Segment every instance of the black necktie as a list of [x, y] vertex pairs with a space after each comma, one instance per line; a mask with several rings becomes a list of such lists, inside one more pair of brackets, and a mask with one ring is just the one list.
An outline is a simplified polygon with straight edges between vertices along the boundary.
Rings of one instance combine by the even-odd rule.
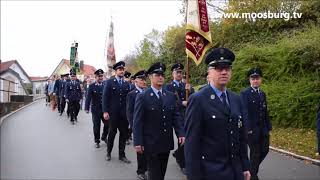
[[160, 102], [162, 103], [164, 101], [162, 99], [162, 95], [161, 91], [158, 91], [158, 97]]
[[226, 94], [224, 92], [221, 94], [222, 100], [223, 103], [226, 108], [226, 109], [231, 110], [229, 108], [229, 104], [228, 106], [226, 99]]

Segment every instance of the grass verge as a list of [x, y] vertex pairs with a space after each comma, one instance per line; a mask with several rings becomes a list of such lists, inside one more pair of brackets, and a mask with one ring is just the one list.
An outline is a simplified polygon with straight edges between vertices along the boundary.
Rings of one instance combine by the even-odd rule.
[[316, 155], [317, 139], [315, 130], [305, 129], [291, 128], [287, 128], [273, 127], [273, 129], [271, 133], [271, 146], [295, 153], [299, 155], [306, 156], [315, 159], [320, 159], [320, 157]]

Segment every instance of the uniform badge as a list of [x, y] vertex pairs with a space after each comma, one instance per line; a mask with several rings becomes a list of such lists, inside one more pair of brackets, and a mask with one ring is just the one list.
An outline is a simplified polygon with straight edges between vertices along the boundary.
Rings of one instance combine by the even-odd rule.
[[155, 94], [151, 93], [150, 96], [153, 96]]
[[212, 101], [214, 98], [215, 100], [215, 95], [213, 93], [211, 96]]

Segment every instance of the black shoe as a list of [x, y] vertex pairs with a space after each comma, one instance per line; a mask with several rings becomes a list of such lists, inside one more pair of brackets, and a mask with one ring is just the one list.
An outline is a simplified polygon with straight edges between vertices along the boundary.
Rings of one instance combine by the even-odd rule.
[[100, 144], [98, 143], [96, 143], [95, 147], [98, 148], [100, 148]]
[[70, 122], [72, 123], [70, 124], [75, 125], [75, 122], [73, 121]]
[[107, 145], [107, 138], [101, 138], [101, 140], [105, 142]]
[[111, 159], [111, 154], [107, 153], [106, 158], [105, 157], [106, 161], [110, 161]]
[[63, 113], [61, 111], [60, 115], [61, 117]]
[[75, 122], [79, 122], [77, 120], [77, 117], [75, 117]]
[[126, 142], [126, 145], [130, 145], [130, 141], [128, 139]]
[[119, 157], [119, 160], [125, 163], [130, 164], [132, 162], [129, 160], [125, 157]]
[[139, 180], [147, 180], [147, 178], [145, 174], [138, 174], [137, 176]]

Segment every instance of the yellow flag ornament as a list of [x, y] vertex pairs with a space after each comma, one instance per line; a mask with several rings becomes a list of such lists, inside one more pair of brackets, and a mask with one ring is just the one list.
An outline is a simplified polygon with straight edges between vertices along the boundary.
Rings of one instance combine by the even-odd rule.
[[209, 25], [209, 17], [208, 19], [206, 0], [188, 0], [187, 3], [187, 13], [186, 36], [186, 52], [188, 57], [189, 57], [198, 65], [200, 64], [206, 52], [210, 47], [212, 42], [211, 37], [211, 35]]

